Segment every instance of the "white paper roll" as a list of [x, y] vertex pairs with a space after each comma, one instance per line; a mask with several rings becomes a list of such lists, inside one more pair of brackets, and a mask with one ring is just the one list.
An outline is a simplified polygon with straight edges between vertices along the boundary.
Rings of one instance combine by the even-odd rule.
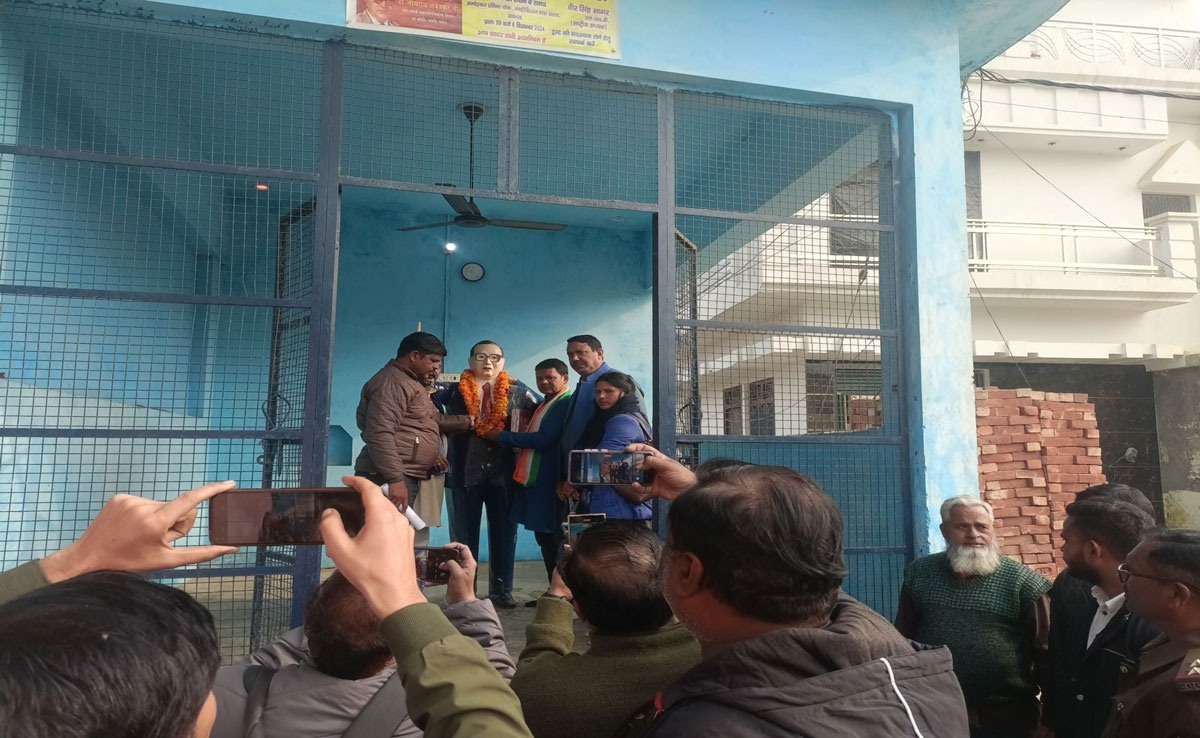
[[[428, 526], [425, 522], [413, 509], [411, 505], [407, 505], [403, 513], [406, 518], [415, 530], [420, 531]], [[386, 483], [380, 487], [382, 491], [387, 496], [390, 485]]]

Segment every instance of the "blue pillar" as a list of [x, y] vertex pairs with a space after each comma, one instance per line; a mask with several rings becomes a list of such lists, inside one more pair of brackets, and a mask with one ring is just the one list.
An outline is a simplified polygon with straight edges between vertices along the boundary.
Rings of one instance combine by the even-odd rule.
[[[897, 169], [901, 187], [898, 221], [901, 255], [905, 357], [909, 386], [910, 473], [912, 478], [914, 541], [918, 555], [943, 548], [938, 509], [945, 498], [978, 491], [967, 252], [961, 110], [957, 97], [943, 95], [901, 112], [897, 117], [902, 155]], [[945, 69], [946, 75], [955, 75], [957, 69]]]

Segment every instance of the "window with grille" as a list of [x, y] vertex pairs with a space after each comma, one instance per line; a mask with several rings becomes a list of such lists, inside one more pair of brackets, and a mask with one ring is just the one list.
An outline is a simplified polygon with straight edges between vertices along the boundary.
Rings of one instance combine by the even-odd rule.
[[1191, 213], [1195, 211], [1194, 198], [1190, 195], [1142, 193], [1143, 215], [1145, 220], [1161, 214], [1171, 212]]
[[743, 388], [739, 385], [723, 390], [723, 407], [724, 435], [743, 435]]
[[807, 397], [807, 429], [809, 433], [838, 433], [853, 430], [864, 430], [882, 425], [882, 411], [880, 397], [881, 382], [879, 365], [872, 363], [858, 363], [850, 365], [837, 365], [827, 362], [807, 362], [806, 375]]
[[759, 435], [770, 436], [775, 434], [775, 412], [774, 379], [765, 379], [749, 384], [749, 435]]
[[[879, 189], [879, 171], [877, 163], [873, 163], [832, 189], [829, 196], [829, 210], [831, 218], [851, 222], [872, 220]], [[866, 257], [867, 261], [864, 265], [876, 266], [879, 252], [879, 235], [877, 231], [842, 229], [831, 229], [829, 233], [829, 248], [831, 256]]]

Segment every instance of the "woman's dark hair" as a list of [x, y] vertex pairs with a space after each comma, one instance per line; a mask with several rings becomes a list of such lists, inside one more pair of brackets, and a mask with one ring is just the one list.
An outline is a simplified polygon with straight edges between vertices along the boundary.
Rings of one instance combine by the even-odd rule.
[[658, 563], [663, 544], [647, 527], [631, 521], [607, 521], [590, 527], [578, 536], [571, 551], [559, 565], [559, 571], [588, 622], [600, 630], [612, 633], [628, 633], [654, 631], [669, 622], [673, 614], [662, 594], [658, 576]]
[[212, 689], [221, 658], [212, 617], [205, 608], [183, 591], [121, 572], [106, 571], [87, 574], [36, 590], [0, 606], [0, 725], [20, 735], [65, 738], [135, 737], [140, 738], [184, 738], [192, 735], [195, 722]]
[[549, 358], [538, 362], [535, 366], [535, 372], [540, 370], [553, 369], [562, 376], [567, 377], [569, 370], [567, 364], [558, 358]]
[[669, 551], [693, 553], [703, 565], [703, 582], [718, 600], [749, 617], [772, 623], [793, 623], [829, 616], [847, 572], [843, 556], [843, 519], [836, 505], [813, 479], [783, 467], [747, 465], [739, 468], [727, 467], [678, 497], [669, 510]]
[[442, 341], [432, 334], [424, 332], [414, 332], [402, 339], [397, 351], [397, 359], [416, 351], [422, 356], [432, 355], [447, 356], [447, 350]]
[[636, 383], [630, 375], [621, 372], [611, 371], [606, 373], [597, 379], [597, 383], [603, 382], [612, 386], [620, 391], [626, 396], [636, 396], [637, 391], [637, 387]]
[[304, 629], [313, 663], [321, 672], [339, 679], [355, 680], [375, 675], [391, 661], [393, 655], [379, 630], [380, 620], [371, 610], [362, 595], [340, 572], [336, 572], [316, 589], [305, 606]]

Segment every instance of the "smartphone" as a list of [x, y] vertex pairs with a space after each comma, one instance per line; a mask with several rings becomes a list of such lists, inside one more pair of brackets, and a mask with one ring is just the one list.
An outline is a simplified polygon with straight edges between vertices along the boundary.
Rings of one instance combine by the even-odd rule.
[[241, 546], [260, 545], [318, 545], [322, 543], [319, 525], [323, 512], [330, 508], [337, 510], [348, 533], [352, 536], [357, 534], [364, 524], [365, 516], [360, 493], [344, 487], [335, 488], [263, 489], [236, 489], [214, 496], [209, 502], [209, 538], [212, 544]]
[[641, 452], [628, 452], [612, 450], [577, 450], [570, 452], [568, 480], [570, 484], [582, 486], [595, 485], [626, 485], [636, 483], [646, 485], [652, 481], [652, 472], [638, 469], [648, 455]]
[[441, 569], [441, 564], [450, 561], [461, 562], [461, 553], [459, 549], [450, 548], [414, 547], [417, 579], [427, 584], [432, 585], [448, 584], [450, 576], [450, 571]]
[[598, 523], [606, 521], [606, 514], [602, 513], [595, 514], [572, 514], [568, 515], [566, 526], [567, 540], [567, 544], [573, 544], [576, 538], [586, 529]]

